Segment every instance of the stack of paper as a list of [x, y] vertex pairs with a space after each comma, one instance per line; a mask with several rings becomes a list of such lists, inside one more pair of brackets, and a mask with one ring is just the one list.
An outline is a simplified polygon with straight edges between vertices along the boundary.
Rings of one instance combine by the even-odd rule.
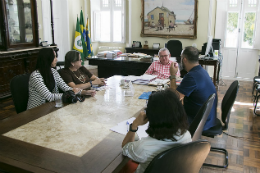
[[[121, 121], [123, 122], [118, 123], [118, 125], [111, 128], [112, 129], [109, 129], [113, 131], [121, 134], [126, 135], [129, 129], [129, 124], [133, 123], [133, 122], [135, 119], [135, 117], [133, 117], [127, 120]], [[146, 137], [149, 135], [146, 133], [147, 127], [148, 129], [149, 122], [144, 125], [138, 127], [138, 131], [136, 132], [138, 136], [140, 139], [144, 137]]]
[[157, 76], [155, 75], [151, 75], [145, 74], [140, 76], [138, 77], [140, 78], [138, 78], [132, 83], [137, 84], [142, 84], [146, 85], [155, 79], [156, 79]]
[[167, 84], [170, 80], [168, 79], [156, 79], [147, 84], [150, 85], [151, 85], [155, 86]]

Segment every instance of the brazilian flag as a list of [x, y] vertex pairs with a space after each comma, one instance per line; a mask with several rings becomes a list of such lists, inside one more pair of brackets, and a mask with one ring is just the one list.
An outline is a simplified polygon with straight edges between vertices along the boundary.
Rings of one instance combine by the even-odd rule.
[[73, 49], [79, 51], [81, 53], [83, 53], [82, 38], [80, 27], [79, 21], [78, 20], [78, 16], [77, 19], [75, 34], [75, 38], [74, 42]]
[[86, 42], [88, 53], [88, 57], [94, 56], [93, 55], [93, 50], [90, 37], [90, 32], [88, 28], [88, 20], [87, 18], [86, 31], [86, 38], [87, 44]]
[[82, 43], [83, 49], [83, 53], [81, 54], [82, 62], [84, 62], [85, 58], [88, 57], [88, 51], [86, 45], [86, 29], [85, 27], [83, 13], [81, 9], [80, 16], [80, 26], [82, 37]]

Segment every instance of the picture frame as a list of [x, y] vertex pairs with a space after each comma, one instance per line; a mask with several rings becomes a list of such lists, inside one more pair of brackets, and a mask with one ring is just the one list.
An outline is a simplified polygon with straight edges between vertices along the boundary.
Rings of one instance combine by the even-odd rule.
[[155, 49], [159, 49], [160, 47], [160, 43], [153, 43], [153, 44], [152, 48]]
[[141, 48], [142, 46], [141, 42], [139, 41], [133, 41], [132, 47], [137, 48]]
[[197, 39], [197, 18], [198, 0], [180, 0], [176, 1], [168, 0], [141, 0], [142, 4], [141, 20], [142, 24], [141, 37], [149, 37], [172, 38], [176, 38]]

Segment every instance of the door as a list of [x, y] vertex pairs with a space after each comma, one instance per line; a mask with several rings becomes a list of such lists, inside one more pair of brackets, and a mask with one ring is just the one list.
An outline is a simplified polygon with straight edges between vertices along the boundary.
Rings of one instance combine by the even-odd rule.
[[[235, 78], [252, 79], [256, 75], [258, 67], [258, 49], [255, 48], [256, 30], [257, 17], [257, 6], [259, 5], [257, 0], [217, 0], [217, 12], [216, 27], [215, 38], [221, 38], [222, 42], [222, 48], [221, 52], [223, 56], [222, 67], [222, 77], [231, 78]], [[222, 22], [225, 21], [225, 23]]]
[[159, 13], [159, 21], [160, 25], [164, 28], [164, 13]]

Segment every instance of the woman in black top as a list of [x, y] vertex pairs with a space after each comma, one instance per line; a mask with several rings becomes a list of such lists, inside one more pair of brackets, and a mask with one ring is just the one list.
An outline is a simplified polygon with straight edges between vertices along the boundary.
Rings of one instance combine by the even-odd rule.
[[83, 89], [82, 94], [91, 94], [91, 95], [96, 91], [92, 90], [87, 90], [85, 89], [90, 89], [92, 85], [105, 85], [105, 82], [103, 78], [99, 78], [94, 75], [88, 71], [85, 67], [81, 65], [81, 61], [82, 62], [80, 53], [74, 50], [67, 52], [67, 54], [65, 56], [65, 68], [60, 70], [59, 71], [59, 72], [61, 76], [67, 84], [71, 87], [76, 87], [82, 89]]

